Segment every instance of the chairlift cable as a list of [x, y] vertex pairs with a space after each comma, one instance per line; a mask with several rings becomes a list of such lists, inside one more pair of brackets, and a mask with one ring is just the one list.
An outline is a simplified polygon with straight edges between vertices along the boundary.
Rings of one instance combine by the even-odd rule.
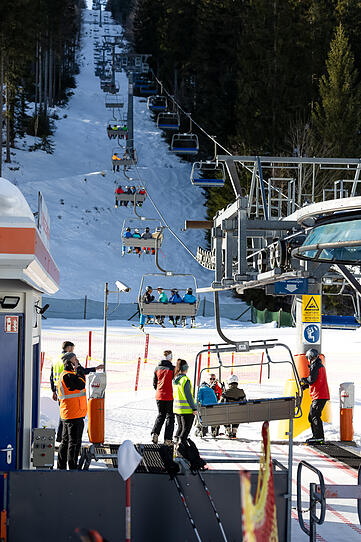
[[[197, 126], [197, 128], [217, 146], [229, 155], [232, 156], [232, 152], [231, 152], [217, 141], [215, 137], [210, 135], [208, 132], [193, 119], [192, 119], [190, 114], [185, 111], [168, 91], [164, 87], [163, 83], [157, 78], [153, 70], [151, 70], [154, 77], [157, 82], [161, 87], [169, 98], [186, 117], [190, 118], [192, 123]], [[288, 196], [282, 192], [279, 188], [275, 187], [268, 181], [264, 180], [265, 184], [267, 184], [269, 188], [271, 187], [278, 193], [288, 199]], [[243, 167], [252, 173], [252, 168], [244, 163], [242, 163]], [[258, 177], [260, 175], [257, 173]], [[296, 204], [298, 207], [300, 206]]]
[[159, 216], [161, 220], [169, 231], [190, 255], [199, 263], [196, 257], [192, 252], [186, 245], [178, 236], [169, 225], [166, 220], [149, 193], [147, 188], [146, 188], [145, 183], [142, 183], [142, 181], [140, 173], [138, 168], [136, 164], [135, 167], [139, 180], [143, 185], [146, 189], [146, 191], [149, 199]]

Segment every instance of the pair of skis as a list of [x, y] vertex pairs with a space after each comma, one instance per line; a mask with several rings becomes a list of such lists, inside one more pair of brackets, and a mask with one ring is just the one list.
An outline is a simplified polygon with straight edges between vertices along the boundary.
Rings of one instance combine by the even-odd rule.
[[[209, 489], [206, 484], [205, 480], [201, 473], [198, 470], [197, 473], [200, 479], [206, 494], [208, 498], [214, 513], [220, 530], [223, 538], [224, 542], [228, 542], [221, 520], [220, 516], [217, 510], [211, 494]], [[185, 509], [190, 522], [194, 531], [195, 536], [198, 542], [202, 542], [197, 528], [187, 503], [184, 495], [180, 486], [177, 476], [175, 475], [173, 479], [177, 488], [180, 497]]]

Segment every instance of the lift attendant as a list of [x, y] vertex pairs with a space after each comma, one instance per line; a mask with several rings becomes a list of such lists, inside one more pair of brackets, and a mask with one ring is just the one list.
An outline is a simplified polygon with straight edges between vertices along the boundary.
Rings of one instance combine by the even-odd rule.
[[87, 401], [85, 387], [85, 376], [83, 371], [76, 356], [73, 352], [69, 352], [63, 355], [64, 369], [60, 376], [58, 384], [58, 396], [60, 403], [60, 416], [63, 423], [62, 438], [58, 453], [58, 459], [57, 468], [61, 470], [66, 470], [67, 462], [70, 470], [76, 470], [78, 465], [78, 459], [84, 426], [84, 419], [87, 413]]

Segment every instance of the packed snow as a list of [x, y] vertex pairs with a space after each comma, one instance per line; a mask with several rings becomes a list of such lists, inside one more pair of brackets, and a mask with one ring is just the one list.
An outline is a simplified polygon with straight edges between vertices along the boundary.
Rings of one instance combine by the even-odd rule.
[[[111, 154], [115, 144], [107, 139], [105, 126], [112, 115], [105, 110], [104, 97], [94, 73], [93, 50], [93, 31], [85, 24], [81, 53], [80, 73], [77, 77], [77, 87], [66, 108], [55, 111], [59, 116], [54, 137], [55, 150], [53, 156], [37, 150], [36, 154], [19, 149], [13, 154], [13, 164], [7, 165], [4, 176], [20, 188], [35, 211], [37, 191], [41, 190], [48, 204], [51, 220], [52, 252], [61, 272], [61, 287], [57, 296], [102, 298], [104, 281], [121, 280], [133, 288], [128, 301], [134, 301], [142, 274], [156, 270], [152, 256], [120, 255], [120, 231], [124, 218], [133, 216], [130, 208], [114, 209], [114, 183], [122, 176], [111, 173]], [[145, 364], [145, 335], [125, 321], [109, 323], [107, 346], [106, 441], [119, 443], [127, 439], [137, 442], [150, 442], [151, 429], [157, 413], [152, 384], [153, 372], [165, 349], [171, 349], [175, 360], [180, 356], [190, 363], [190, 375], [193, 376], [195, 355], [203, 348], [202, 368], [208, 367], [207, 345], [220, 341], [211, 319], [198, 317], [196, 329], [149, 327], [149, 355]], [[138, 170], [147, 189], [167, 220], [193, 252], [202, 240], [202, 232], [180, 232], [185, 218], [202, 219], [205, 215], [202, 191], [189, 183], [190, 165], [171, 155], [158, 129], [149, 117], [144, 100], [135, 98], [135, 144], [140, 160]], [[62, 340], [72, 340], [76, 345], [76, 353], [83, 365], [87, 363], [89, 330], [93, 332], [92, 353], [88, 364], [95, 366], [102, 360], [103, 334], [101, 321], [49, 320], [43, 324], [42, 344], [45, 360], [42, 370], [41, 405], [41, 424], [49, 427], [58, 425], [58, 404], [52, 400], [49, 379], [51, 363], [60, 355]], [[361, 331], [324, 330], [323, 344], [332, 403], [332, 422], [325, 425], [326, 440], [339, 440], [339, 386], [341, 382], [354, 381], [356, 385], [354, 420], [356, 452], [361, 454], [361, 394], [358, 384], [360, 377], [359, 351], [361, 340]], [[259, 365], [246, 368], [237, 366], [240, 362], [259, 363], [261, 354], [235, 354], [234, 369], [248, 398], [284, 396], [286, 382], [291, 376], [288, 368], [273, 367], [269, 378], [265, 369], [261, 376]], [[236, 441], [193, 437], [205, 458], [220, 457], [246, 458], [258, 456], [260, 449], [260, 424], [240, 425]], [[355, 501], [341, 501], [328, 505], [325, 525], [319, 528], [319, 540], [333, 542], [346, 539], [352, 542], [360, 539]], [[237, 340], [277, 339], [286, 344], [295, 352], [296, 334], [294, 329], [275, 329], [273, 325], [254, 325], [223, 320], [222, 325], [226, 334]], [[195, 273], [201, 286], [210, 284], [212, 275], [197, 264], [168, 232], [167, 232], [161, 255], [163, 267], [182, 273]], [[327, 483], [356, 483], [354, 470], [324, 458], [322, 454], [308, 447], [295, 446], [294, 467], [304, 458], [322, 470]], [[287, 465], [287, 445], [274, 443], [271, 455]], [[159, 218], [148, 199], [140, 211], [148, 217]], [[293, 542], [304, 539], [293, 511]], [[124, 74], [117, 74], [122, 94], [127, 94], [127, 81]], [[138, 391], [134, 391], [137, 366], [140, 357], [140, 378]], [[277, 422], [271, 422], [271, 438], [277, 441]], [[304, 508], [307, 508], [307, 485], [311, 479], [307, 478], [303, 490]], [[295, 440], [302, 441], [311, 435], [309, 430]], [[223, 370], [222, 380], [228, 376], [232, 369]], [[210, 366], [217, 366], [217, 360], [211, 355]], [[230, 354], [225, 361], [231, 365]], [[207, 379], [207, 369], [201, 379]], [[111, 25], [109, 33], [117, 29]], [[295, 479], [292, 491], [295, 497]]]

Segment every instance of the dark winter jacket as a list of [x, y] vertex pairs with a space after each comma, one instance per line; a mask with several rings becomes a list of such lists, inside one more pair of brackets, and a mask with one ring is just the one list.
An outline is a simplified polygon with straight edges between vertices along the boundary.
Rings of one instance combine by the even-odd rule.
[[143, 294], [142, 301], [143, 303], [148, 304], [154, 301], [154, 294], [153, 296], [150, 292], [146, 292]]
[[152, 233], [148, 232], [143, 232], [141, 236], [141, 238], [147, 240], [152, 239]]
[[[51, 368], [50, 379], [50, 381], [51, 389], [53, 393], [56, 392], [57, 394], [57, 388], [55, 383], [54, 380], [53, 365]], [[79, 368], [79, 375], [81, 375], [81, 371], [82, 371], [84, 376], [96, 371], [96, 369], [94, 368], [83, 368], [83, 367], [79, 365], [78, 370]], [[62, 352], [62, 355], [66, 353], [67, 352]]]
[[[63, 379], [65, 384], [70, 391], [81, 390], [85, 388], [85, 376], [84, 371], [86, 370], [79, 365], [76, 370], [76, 374], [70, 373], [64, 375]], [[73, 365], [69, 361], [64, 367], [64, 371], [74, 371]]]
[[328, 387], [326, 371], [321, 359], [318, 357], [310, 363], [309, 368], [309, 376], [302, 378], [302, 382], [308, 387], [309, 385], [310, 391], [310, 395], [312, 400], [321, 399], [330, 399], [329, 389]]
[[178, 303], [182, 303], [183, 301], [181, 297], [178, 293], [175, 293], [171, 295], [169, 299], [169, 303], [174, 303], [172, 304]]
[[155, 396], [156, 400], [160, 400], [169, 401], [173, 400], [173, 395], [172, 382], [174, 374], [174, 367], [172, 363], [168, 360], [162, 360], [156, 368], [155, 368], [153, 380], [153, 386], [156, 390], [156, 394]]
[[243, 389], [238, 388], [238, 387], [237, 383], [231, 383], [228, 389], [222, 393], [221, 403], [222, 402], [236, 402], [245, 401], [246, 399], [246, 395]]

